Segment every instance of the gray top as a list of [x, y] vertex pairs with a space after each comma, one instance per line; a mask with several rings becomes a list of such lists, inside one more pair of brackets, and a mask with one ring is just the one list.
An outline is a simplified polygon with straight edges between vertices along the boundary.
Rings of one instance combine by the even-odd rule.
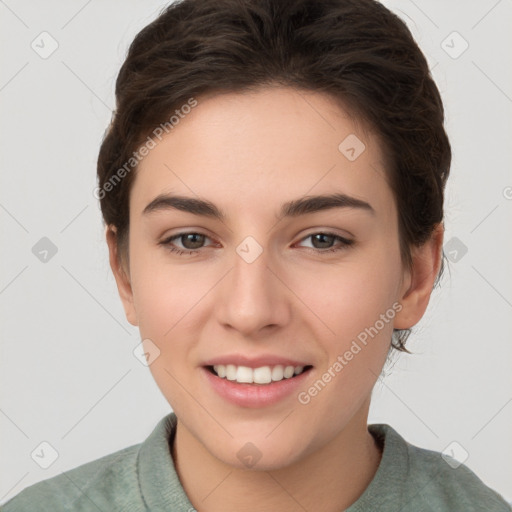
[[[63, 511], [102, 512], [195, 512], [176, 474], [170, 448], [176, 427], [176, 417], [173, 412], [163, 418], [144, 442], [123, 449], [32, 485], [25, 489], [1, 507], [1, 512], [58, 512]], [[512, 510], [502, 496], [485, 485], [470, 469], [463, 465], [453, 468], [442, 458], [440, 453], [420, 448], [408, 443], [388, 424], [371, 424], [367, 427], [383, 448], [382, 458], [376, 474], [362, 495], [344, 512], [421, 512], [425, 511], [473, 512], [508, 512]]]

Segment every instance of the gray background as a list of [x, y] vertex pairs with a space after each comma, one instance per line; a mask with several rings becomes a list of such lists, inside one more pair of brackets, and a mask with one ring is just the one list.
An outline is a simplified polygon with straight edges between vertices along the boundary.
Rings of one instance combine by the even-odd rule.
[[[130, 41], [141, 28], [154, 19], [166, 1], [0, 1], [0, 86], [1, 152], [0, 216], [2, 244], [0, 273], [1, 341], [1, 445], [0, 502], [6, 501], [27, 486], [145, 439], [160, 418], [171, 410], [148, 371], [131, 352], [140, 341], [137, 329], [126, 322], [108, 262], [98, 204], [93, 195], [97, 151], [114, 106], [114, 82]], [[455, 152], [446, 198], [446, 250], [452, 261], [439, 290], [434, 292], [428, 312], [407, 345], [416, 355], [398, 357], [375, 387], [369, 421], [390, 423], [412, 444], [442, 452], [455, 440], [455, 458], [469, 454], [465, 463], [487, 484], [512, 501], [512, 398], [511, 251], [512, 197], [511, 152], [512, 130], [511, 1], [401, 1], [384, 3], [406, 21], [428, 59], [446, 106], [448, 132]], [[52, 41], [42, 33], [46, 30], [59, 45], [53, 54], [44, 59], [30, 46], [34, 40], [39, 52], [51, 50]], [[45, 236], [57, 247], [57, 254], [44, 254]], [[51, 462], [51, 449], [39, 443], [46, 441], [59, 455], [46, 470], [39, 466]], [[31, 458], [34, 449], [45, 456]], [[469, 46], [460, 56], [466, 40]]]

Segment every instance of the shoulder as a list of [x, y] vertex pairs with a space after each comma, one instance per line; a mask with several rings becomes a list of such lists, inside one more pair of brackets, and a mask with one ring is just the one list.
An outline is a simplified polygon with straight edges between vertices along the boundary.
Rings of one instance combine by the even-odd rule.
[[501, 495], [489, 487], [471, 470], [465, 464], [460, 464], [454, 459], [445, 459], [441, 453], [424, 449], [408, 444], [410, 466], [411, 482], [416, 489], [419, 498], [432, 503], [433, 497], [448, 510], [475, 511], [485, 510], [489, 512], [508, 512], [512, 510]]
[[388, 425], [380, 424], [372, 426], [373, 431], [379, 433], [385, 440], [385, 446], [389, 451], [387, 458], [383, 459], [386, 471], [394, 471], [405, 480], [401, 485], [402, 495], [404, 506], [403, 511], [431, 511], [470, 512], [474, 511], [499, 512], [511, 512], [512, 508], [501, 495], [489, 487], [472, 471], [465, 465], [441, 453], [416, 446], [406, 441], [398, 432]]
[[121, 510], [127, 512], [136, 512], [145, 510], [144, 504], [137, 499], [139, 493], [132, 493], [138, 486], [136, 464], [138, 454], [141, 444], [131, 446], [84, 464], [55, 476], [32, 485], [23, 490], [0, 508], [2, 512], [27, 512], [35, 510], [42, 512], [76, 511]]
[[1, 512], [71, 512], [99, 512], [145, 512], [149, 510], [182, 510], [192, 509], [176, 473], [169, 447], [170, 440], [174, 437], [176, 426], [176, 416], [172, 412], [161, 419], [144, 442], [128, 447], [87, 463], [26, 488], [0, 508]]

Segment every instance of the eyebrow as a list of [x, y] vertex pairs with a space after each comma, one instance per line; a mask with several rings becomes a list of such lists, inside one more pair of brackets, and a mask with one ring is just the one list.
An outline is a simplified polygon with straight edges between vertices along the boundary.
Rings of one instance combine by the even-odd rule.
[[[370, 204], [362, 200], [340, 193], [328, 195], [324, 195], [308, 196], [287, 202], [282, 205], [278, 218], [291, 217], [296, 217], [321, 211], [336, 208], [357, 208], [375, 215], [375, 211]], [[227, 216], [223, 211], [210, 201], [191, 197], [176, 195], [161, 194], [151, 201], [143, 210], [143, 215], [149, 214], [154, 212], [171, 210], [172, 209], [220, 220], [225, 221]]]

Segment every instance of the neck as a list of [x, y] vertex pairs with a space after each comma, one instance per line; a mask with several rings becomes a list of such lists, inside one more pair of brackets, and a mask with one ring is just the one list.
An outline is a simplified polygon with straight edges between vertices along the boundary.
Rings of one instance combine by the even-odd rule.
[[317, 512], [333, 512], [346, 509], [358, 499], [374, 477], [381, 459], [381, 450], [367, 428], [369, 399], [353, 418], [343, 431], [317, 451], [284, 468], [270, 471], [260, 471], [234, 468], [213, 457], [206, 449], [179, 421], [173, 445], [173, 457], [177, 473], [190, 501], [198, 511], [218, 512], [276, 510], [287, 512], [310, 510]]

